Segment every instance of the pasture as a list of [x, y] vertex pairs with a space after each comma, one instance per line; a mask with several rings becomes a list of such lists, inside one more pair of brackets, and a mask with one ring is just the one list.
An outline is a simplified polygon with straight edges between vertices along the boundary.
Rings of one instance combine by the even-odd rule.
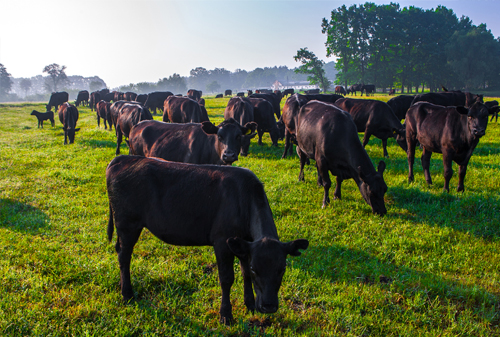
[[[231, 293], [235, 323], [229, 327], [220, 324], [218, 316], [221, 293], [212, 247], [178, 247], [165, 244], [145, 230], [134, 249], [131, 271], [136, 300], [128, 304], [123, 303], [119, 288], [119, 269], [114, 244], [107, 241], [108, 203], [105, 180], [105, 167], [115, 157], [116, 133], [97, 128], [96, 115], [87, 108], [80, 108], [79, 130], [72, 145], [63, 145], [63, 131], [57, 117], [55, 129], [48, 123], [38, 130], [35, 116], [29, 116], [33, 109], [44, 111], [44, 104], [1, 104], [0, 109], [0, 336], [251, 336], [255, 335], [282, 336], [491, 336], [500, 334], [500, 125], [491, 121], [468, 166], [464, 193], [457, 193], [458, 166], [454, 163], [449, 195], [442, 192], [444, 182], [442, 156], [434, 153], [431, 160], [432, 187], [426, 185], [419, 158], [422, 152], [417, 148], [414, 184], [407, 183], [408, 169], [406, 155], [392, 138], [388, 143], [389, 158], [383, 158], [381, 141], [372, 137], [366, 149], [375, 166], [382, 159], [388, 164], [383, 176], [389, 188], [385, 196], [388, 214], [384, 217], [373, 215], [353, 180], [343, 182], [342, 200], [332, 200], [331, 206], [321, 209], [324, 188], [317, 186], [315, 165], [305, 167], [305, 182], [298, 182], [299, 161], [296, 155], [282, 159], [283, 141], [275, 148], [266, 132], [261, 147], [253, 138], [248, 157], [240, 157], [234, 165], [251, 169], [263, 182], [281, 241], [306, 238], [311, 244], [299, 257], [290, 257], [279, 295], [280, 307], [277, 313], [270, 315], [246, 313], [241, 273], [236, 259], [234, 265], [236, 280]], [[205, 98], [208, 114], [214, 124], [221, 122], [228, 98]], [[121, 153], [129, 153], [122, 143]], [[374, 97], [386, 101], [387, 96]]]

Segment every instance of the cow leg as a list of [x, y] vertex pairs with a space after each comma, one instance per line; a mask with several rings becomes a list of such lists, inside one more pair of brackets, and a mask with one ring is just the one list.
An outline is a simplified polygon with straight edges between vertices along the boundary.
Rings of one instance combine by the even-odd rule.
[[465, 164], [461, 165], [459, 165], [459, 180], [457, 188], [457, 192], [464, 192], [464, 181], [466, 173], [468, 162], [468, 160]]
[[217, 261], [219, 278], [222, 294], [220, 312], [220, 322], [227, 325], [230, 325], [233, 319], [232, 313], [232, 309], [230, 301], [230, 291], [231, 287], [234, 282], [234, 269], [233, 271], [234, 256], [225, 241], [214, 244], [214, 249]]
[[414, 181], [414, 179], [413, 168], [415, 155], [416, 141], [416, 137], [407, 134], [407, 143], [408, 147], [407, 152], [408, 168], [409, 166], [408, 181], [410, 183]]
[[449, 192], [449, 182], [451, 179], [453, 174], [452, 163], [453, 154], [448, 151], [443, 151], [443, 156], [444, 176], [445, 182], [444, 184], [443, 191]]
[[300, 168], [299, 177], [299, 181], [303, 181], [305, 180], [304, 177], [303, 169], [305, 164], [307, 160], [308, 159], [306, 154], [297, 146], [297, 152], [300, 158]]
[[371, 133], [368, 128], [368, 124], [365, 130], [363, 141], [362, 146], [363, 144], [363, 148], [364, 147], [368, 144], [370, 136], [371, 136]]
[[432, 185], [432, 181], [430, 173], [430, 160], [432, 153], [432, 152], [428, 150], [424, 147], [423, 152], [421, 157], [421, 161], [424, 173], [425, 179], [428, 184], [428, 185]]
[[100, 117], [98, 113], [97, 115], [97, 122], [99, 128], [100, 126]]
[[282, 159], [286, 158], [287, 152], [289, 149], [291, 145], [290, 134], [287, 129], [286, 131], [285, 129], [285, 144], [284, 151], [282, 155]]
[[258, 145], [262, 146], [263, 145], [262, 141], [262, 137], [264, 132], [263, 130], [257, 130], [258, 136]]
[[388, 156], [387, 147], [387, 139], [382, 139], [383, 151], [384, 157], [386, 158], [390, 157]]
[[117, 236], [118, 236], [115, 248], [118, 255], [118, 259], [120, 268], [120, 283], [122, 296], [124, 301], [128, 301], [134, 297], [133, 290], [131, 283], [130, 272], [130, 264], [133, 248], [136, 243], [137, 242], [143, 228], [138, 229], [125, 232], [117, 229]]
[[120, 128], [118, 125], [115, 127], [117, 138], [117, 142], [116, 155], [119, 155], [120, 153], [120, 147], [122, 140], [122, 133]]
[[64, 129], [64, 144], [68, 144], [67, 140], [68, 136], [67, 131], [68, 130]]
[[39, 125], [40, 123], [40, 125], [43, 130], [43, 120], [40, 120]]
[[343, 181], [343, 179], [338, 176], [336, 178], [336, 183], [337, 181], [336, 187], [334, 193], [334, 199], [341, 199], [341, 185]]
[[328, 165], [326, 158], [322, 157], [318, 159], [320, 160], [316, 160], [316, 164], [318, 173], [318, 183], [320, 183], [320, 178], [322, 184], [324, 188], [324, 196], [323, 201], [322, 208], [325, 208], [330, 202], [329, 194], [329, 190], [331, 186], [331, 181], [329, 176]]
[[50, 119], [52, 127], [54, 127], [55, 126], [55, 122], [53, 118], [51, 119]]
[[105, 127], [105, 130], [107, 130], [107, 123], [105, 118], [103, 118], [103, 122]]
[[247, 259], [243, 259], [241, 260], [240, 261], [240, 266], [243, 278], [244, 288], [244, 302], [248, 310], [252, 312], [252, 314], [255, 310], [255, 299], [253, 291], [252, 283], [249, 264]]

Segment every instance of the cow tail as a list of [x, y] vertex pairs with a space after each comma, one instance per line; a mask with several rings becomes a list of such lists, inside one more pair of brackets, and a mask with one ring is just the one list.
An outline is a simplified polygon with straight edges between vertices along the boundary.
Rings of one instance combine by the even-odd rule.
[[107, 229], [108, 241], [111, 242], [114, 230], [113, 213], [111, 203], [109, 203], [109, 218], [108, 225]]

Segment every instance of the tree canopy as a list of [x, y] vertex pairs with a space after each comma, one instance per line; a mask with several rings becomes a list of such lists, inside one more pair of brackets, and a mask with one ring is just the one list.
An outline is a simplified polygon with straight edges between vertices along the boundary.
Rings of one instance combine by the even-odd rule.
[[10, 73], [8, 73], [6, 67], [2, 64], [0, 64], [0, 99], [5, 99], [10, 91], [12, 87], [13, 82]]
[[58, 91], [58, 85], [67, 81], [67, 76], [65, 72], [66, 66], [59, 66], [58, 64], [54, 63], [44, 67], [43, 72], [48, 74], [50, 77], [52, 81], [52, 83], [47, 82], [46, 84], [48, 90], [49, 91], [54, 91], [54, 92]]
[[295, 61], [299, 61], [303, 64], [294, 71], [297, 73], [307, 74], [309, 75], [307, 79], [311, 84], [316, 84], [325, 92], [330, 88], [330, 82], [327, 78], [323, 67], [324, 63], [323, 61], [318, 59], [314, 53], [310, 51], [306, 48], [301, 48], [294, 57]]

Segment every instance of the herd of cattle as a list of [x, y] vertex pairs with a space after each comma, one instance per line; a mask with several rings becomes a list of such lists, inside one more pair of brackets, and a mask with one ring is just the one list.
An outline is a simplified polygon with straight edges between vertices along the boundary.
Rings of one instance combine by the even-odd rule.
[[[234, 281], [233, 260], [239, 257], [244, 283], [244, 303], [249, 310], [272, 314], [278, 309], [278, 291], [284, 274], [287, 255], [297, 256], [308, 247], [308, 240], [299, 239], [284, 243], [280, 241], [266, 195], [259, 179], [250, 170], [231, 166], [240, 155], [247, 156], [251, 139], [257, 135], [261, 145], [263, 133], [268, 132], [273, 145], [277, 146], [280, 139], [285, 139], [283, 158], [292, 151], [294, 143], [300, 159], [299, 180], [304, 180], [304, 165], [314, 158], [318, 174], [318, 183], [324, 187], [323, 207], [329, 204], [330, 173], [336, 177], [335, 199], [341, 199], [342, 180], [353, 178], [363, 198], [376, 214], [383, 215], [387, 213], [384, 196], [388, 188], [384, 180], [385, 161], [380, 161], [376, 169], [364, 148], [372, 135], [382, 140], [383, 154], [387, 157], [387, 139], [394, 138], [407, 155], [409, 168], [408, 181], [413, 181], [413, 166], [416, 144], [423, 148], [422, 163], [427, 184], [432, 183], [429, 171], [430, 158], [433, 152], [443, 153], [445, 185], [443, 190], [449, 191], [453, 160], [459, 165], [458, 191], [463, 191], [466, 168], [474, 149], [485, 132], [489, 117], [500, 109], [496, 101], [483, 103], [483, 96], [460, 91], [396, 96], [386, 103], [372, 99], [354, 99], [335, 94], [301, 94], [290, 92], [281, 112], [280, 105], [284, 92], [261, 92], [231, 97], [224, 111], [224, 121], [216, 126], [210, 122], [201, 91], [189, 90], [186, 96], [174, 95], [170, 92], [154, 92], [144, 96], [103, 90], [79, 97], [74, 105], [69, 104], [67, 93], [53, 93], [44, 114], [33, 110], [42, 128], [44, 120], [50, 120], [54, 127], [53, 106], [57, 109], [64, 130], [65, 142], [74, 143], [79, 104], [89, 104], [92, 111], [96, 110], [98, 126], [102, 117], [105, 128], [115, 128], [117, 139], [117, 156], [123, 136], [129, 148], [129, 155], [115, 157], [107, 167], [106, 175], [109, 204], [108, 237], [111, 241], [115, 227], [117, 232], [116, 249], [120, 266], [121, 292], [125, 301], [134, 296], [130, 278], [130, 262], [133, 249], [144, 227], [165, 242], [176, 245], [209, 245], [214, 247], [222, 292], [220, 320], [228, 325], [232, 319], [230, 288]], [[163, 109], [163, 122], [152, 119], [156, 109]], [[364, 132], [363, 142], [359, 141], [358, 132]]]

